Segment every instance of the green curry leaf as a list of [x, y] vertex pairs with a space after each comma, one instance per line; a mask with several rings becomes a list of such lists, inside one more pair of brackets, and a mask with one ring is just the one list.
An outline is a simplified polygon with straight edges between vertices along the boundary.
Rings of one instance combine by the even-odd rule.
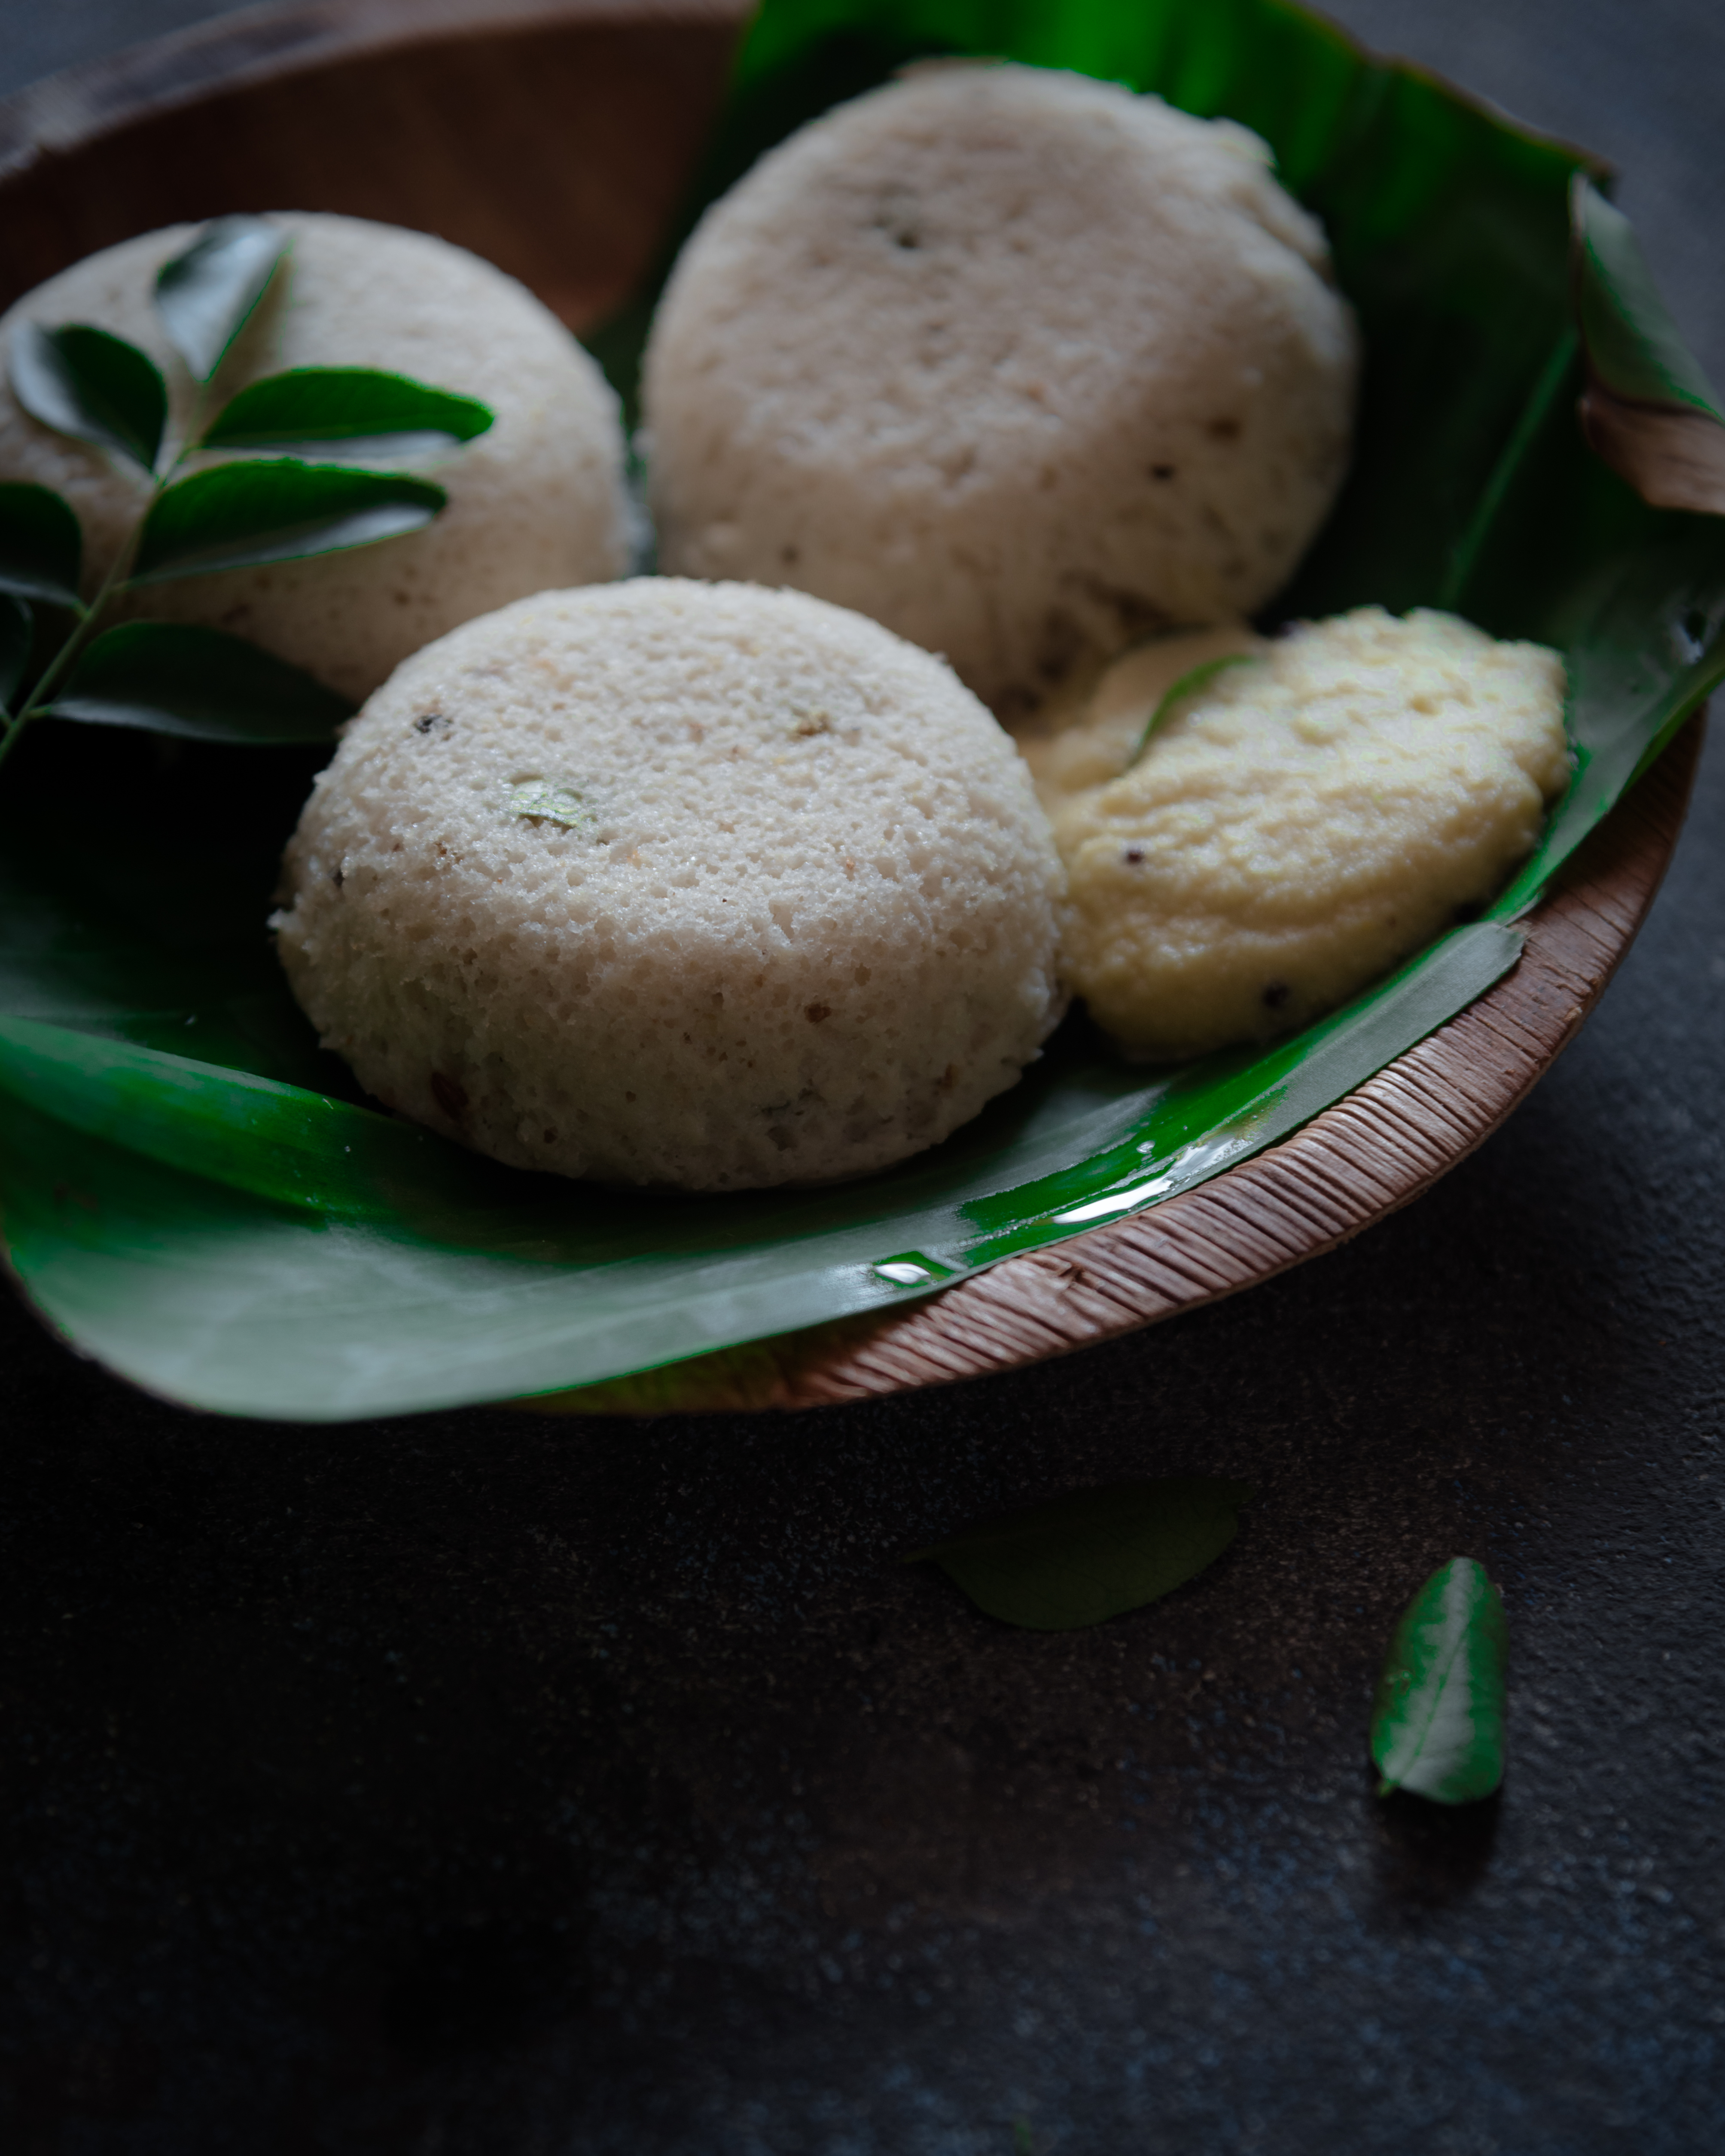
[[0, 593], [0, 710], [11, 713], [15, 692], [28, 665], [33, 636], [33, 616], [29, 606], [11, 593]]
[[513, 788], [507, 805], [507, 814], [523, 819], [551, 821], [572, 829], [592, 820], [592, 813], [578, 792], [546, 782], [531, 780]]
[[228, 403], [204, 434], [200, 447], [209, 449], [350, 449], [375, 444], [380, 453], [400, 456], [449, 448], [476, 438], [492, 425], [495, 415], [485, 403], [395, 374], [373, 369], [309, 367], [295, 369], [253, 382]]
[[1476, 1560], [1457, 1557], [1430, 1576], [1404, 1612], [1393, 1636], [1378, 1686], [1371, 1729], [1371, 1753], [1381, 1773], [1380, 1795], [1399, 1788], [1448, 1805], [1473, 1802], [1491, 1794], [1503, 1778], [1505, 1751], [1507, 1630], [1501, 1595]]
[[43, 715], [64, 720], [129, 727], [197, 739], [257, 745], [327, 742], [355, 707], [309, 675], [239, 638], [207, 628], [137, 622], [110, 629], [95, 639]]
[[144, 583], [353, 548], [418, 531], [431, 521], [447, 500], [444, 489], [424, 479], [280, 459], [237, 463], [195, 475], [162, 492], [145, 519], [131, 579]]
[[1252, 1493], [1245, 1484], [1209, 1477], [1173, 1477], [1078, 1491], [978, 1527], [906, 1557], [905, 1563], [937, 1563], [984, 1613], [1022, 1628], [1050, 1630], [1090, 1625], [1158, 1599], [1209, 1566], [1230, 1545], [1238, 1531], [1237, 1509]]
[[51, 331], [34, 322], [20, 322], [11, 332], [9, 355], [10, 384], [19, 402], [33, 418], [58, 432], [123, 456], [153, 471], [167, 419], [167, 393], [162, 373], [147, 355], [129, 342], [100, 328], [75, 324]]
[[155, 282], [155, 301], [170, 338], [195, 377], [203, 381], [213, 376], [233, 341], [256, 307], [290, 240], [280, 227], [260, 217], [235, 214], [218, 218], [206, 226], [189, 249], [162, 266]]
[[0, 590], [21, 598], [74, 608], [78, 607], [83, 535], [76, 516], [63, 498], [46, 487], [27, 482], [0, 483]]
[[1197, 694], [1220, 673], [1240, 666], [1262, 663], [1262, 654], [1254, 653], [1230, 654], [1202, 663], [1183, 674], [1167, 690], [1151, 714], [1124, 767], [1130, 771], [1143, 756], [1156, 734], [1178, 706]]

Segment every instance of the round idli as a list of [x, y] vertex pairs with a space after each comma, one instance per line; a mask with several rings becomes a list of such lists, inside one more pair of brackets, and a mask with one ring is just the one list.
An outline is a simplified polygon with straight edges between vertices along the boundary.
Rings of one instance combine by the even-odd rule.
[[[1404, 958], [1491, 901], [1537, 843], [1548, 808], [1567, 787], [1572, 764], [1563, 719], [1565, 670], [1558, 653], [1532, 644], [1499, 642], [1456, 617], [1420, 609], [1402, 620], [1370, 606], [1263, 641], [1242, 628], [1146, 647], [1106, 677], [1086, 716], [1050, 739], [1024, 743], [1070, 880], [1062, 921], [1068, 981], [1101, 1025], [1136, 1056], [1168, 1061], [1290, 1031], [1346, 1001]], [[1128, 764], [1148, 719], [1183, 680], [1193, 690], [1167, 706], [1141, 757]]]
[[968, 66], [926, 72], [836, 109], [770, 153], [704, 217], [676, 264], [652, 330], [643, 377], [651, 493], [664, 567], [680, 573], [790, 584], [864, 612], [948, 660], [999, 716], [1012, 717], [1151, 632], [1254, 611], [1286, 580], [1330, 507], [1348, 462], [1358, 357], [1353, 315], [1334, 288], [1322, 228], [1276, 184], [1265, 144], [1234, 122], [1197, 120], [1108, 83], [1023, 66]]
[[[364, 548], [150, 586], [128, 596], [112, 615], [206, 624], [248, 638], [357, 700], [381, 684], [406, 655], [464, 621], [533, 592], [614, 578], [629, 565], [629, 530], [619, 408], [598, 367], [558, 321], [516, 280], [470, 253], [423, 234], [331, 213], [277, 215], [292, 251], [223, 363], [205, 409], [208, 415], [251, 381], [290, 367], [332, 366], [386, 369], [485, 402], [495, 424], [459, 450], [398, 460], [367, 452], [359, 463], [433, 476], [449, 493], [448, 505], [424, 531]], [[172, 347], [151, 299], [157, 270], [190, 245], [201, 228], [188, 223], [143, 235], [95, 254], [33, 290], [0, 320], [0, 362], [15, 322], [91, 324], [126, 338], [156, 360], [170, 387], [170, 438], [184, 439], [198, 387]], [[0, 387], [0, 480], [36, 481], [64, 495], [84, 526], [86, 590], [99, 585], [146, 504], [150, 484], [134, 466], [40, 426]]]
[[801, 594], [654, 578], [530, 598], [457, 630], [408, 661], [362, 709], [311, 798], [287, 853], [278, 947], [296, 997], [323, 1037], [383, 1103], [508, 1163], [614, 1182], [715, 1190], [834, 1179], [881, 1168], [942, 1139], [1018, 1078], [1059, 1014], [1055, 911], [1062, 873], [1027, 771], [1008, 738], [945, 665], [859, 616]]

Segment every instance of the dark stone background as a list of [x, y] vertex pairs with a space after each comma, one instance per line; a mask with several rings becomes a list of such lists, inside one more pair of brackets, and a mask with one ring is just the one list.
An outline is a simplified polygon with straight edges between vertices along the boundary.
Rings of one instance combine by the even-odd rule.
[[[582, 1425], [481, 1411], [330, 1429], [225, 1423], [159, 1407], [67, 1356], [14, 1306], [0, 1307], [0, 2149], [22, 2156], [1125, 2156], [1127, 2152], [1664, 2156], [1725, 2146], [1721, 1359], [1725, 780], [1713, 762], [1656, 916], [1579, 1042], [1508, 1127], [1433, 1194], [1346, 1250], [1213, 1311], [1027, 1374], [818, 1416]], [[1348, 0], [1349, 24], [1616, 158], [1680, 320], [1725, 377], [1717, 105], [1725, 87], [1725, 9], [1707, 5]], [[1014, 1633], [895, 1554], [973, 1516], [1091, 1481], [1184, 1469], [1241, 1475], [1260, 1492], [1232, 1553], [1153, 1610], [1077, 1635]], [[1424, 1573], [1457, 1551], [1482, 1557], [1505, 1589], [1512, 1633], [1512, 1769], [1500, 1802], [1455, 1815], [1373, 1799], [1364, 1743], [1370, 1686], [1394, 1615]], [[0, 87], [203, 12], [194, 0], [6, 1]]]

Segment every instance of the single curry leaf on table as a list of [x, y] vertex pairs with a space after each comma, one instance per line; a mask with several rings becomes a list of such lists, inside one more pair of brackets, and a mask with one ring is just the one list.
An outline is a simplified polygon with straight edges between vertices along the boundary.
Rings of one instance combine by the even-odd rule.
[[1238, 1531], [1237, 1509], [1252, 1493], [1245, 1484], [1211, 1477], [1171, 1477], [1070, 1493], [1034, 1508], [990, 1521], [906, 1557], [904, 1563], [934, 1562], [987, 1614], [1022, 1628], [1051, 1631], [1090, 1625], [1158, 1599], [1211, 1564], [1233, 1541]]
[[9, 368], [11, 385], [19, 402], [33, 418], [57, 432], [126, 457], [148, 471], [153, 471], [167, 419], [167, 394], [162, 375], [147, 355], [125, 340], [98, 328], [77, 324], [51, 330], [33, 322], [21, 322], [11, 333]]
[[263, 745], [327, 742], [355, 707], [308, 674], [240, 638], [207, 628], [136, 622], [110, 629], [95, 639], [43, 715], [63, 720], [122, 726], [208, 741]]
[[33, 615], [28, 604], [11, 593], [0, 593], [0, 711], [11, 714], [15, 692], [28, 665], [33, 636]]
[[443, 488], [419, 478], [282, 459], [237, 463], [193, 475], [169, 488], [157, 499], [144, 522], [132, 572], [133, 583], [148, 583], [350, 549], [418, 531], [431, 521], [448, 499]]
[[208, 380], [261, 298], [290, 243], [287, 233], [263, 218], [231, 214], [213, 219], [184, 254], [165, 264], [156, 277], [155, 301], [171, 340], [198, 379]]
[[475, 439], [492, 426], [495, 414], [483, 403], [393, 373], [366, 368], [309, 367], [288, 371], [251, 383], [230, 401], [207, 429], [199, 445], [203, 449], [348, 449], [376, 443], [379, 453], [399, 456], [449, 449]]
[[79, 584], [81, 570], [82, 533], [76, 515], [61, 496], [44, 486], [26, 482], [0, 483], [0, 592], [74, 609], [80, 606]]
[[1473, 1802], [1491, 1794], [1503, 1778], [1505, 1751], [1507, 1629], [1501, 1595], [1476, 1560], [1457, 1557], [1430, 1576], [1404, 1613], [1393, 1636], [1378, 1686], [1372, 1722], [1371, 1753], [1382, 1776], [1379, 1795], [1399, 1788], [1447, 1805]]

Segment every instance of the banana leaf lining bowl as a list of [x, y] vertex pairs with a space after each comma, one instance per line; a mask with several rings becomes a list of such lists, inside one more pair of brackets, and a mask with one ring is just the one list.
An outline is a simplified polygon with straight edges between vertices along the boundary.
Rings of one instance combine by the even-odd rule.
[[[1569, 659], [1579, 777], [1535, 858], [1498, 904], [1296, 1043], [1147, 1080], [1070, 1025], [1036, 1074], [937, 1152], [865, 1186], [721, 1200], [632, 1198], [496, 1169], [371, 1111], [316, 1049], [275, 974], [262, 927], [272, 861], [310, 774], [290, 752], [203, 752], [182, 763], [94, 736], [14, 763], [0, 808], [0, 1172], [9, 1260], [33, 1306], [74, 1343], [153, 1391], [218, 1412], [332, 1419], [521, 1396], [557, 1412], [640, 1412], [834, 1403], [999, 1370], [1091, 1343], [1237, 1291], [1332, 1247], [1416, 1196], [1502, 1122], [1579, 1028], [1649, 909], [1680, 829], [1700, 741], [1697, 707], [1725, 666], [1725, 434], [1586, 158], [1527, 135], [1410, 69], [1374, 64], [1326, 23], [1266, 0], [1201, 8], [1072, 0], [991, 16], [987, 52], [1112, 77], [1258, 129], [1291, 187], [1325, 218], [1368, 349], [1357, 467], [1337, 514], [1278, 610], [1284, 618], [1361, 603], [1449, 605], [1496, 632], [1558, 643]], [[922, 56], [974, 49], [973, 11], [942, 0], [772, 0], [752, 25], [727, 2], [362, 0], [257, 8], [45, 84], [0, 107], [0, 300], [130, 233], [234, 209], [327, 208], [437, 231], [510, 270], [593, 345], [628, 399], [655, 281], [695, 210], [801, 121]]]

